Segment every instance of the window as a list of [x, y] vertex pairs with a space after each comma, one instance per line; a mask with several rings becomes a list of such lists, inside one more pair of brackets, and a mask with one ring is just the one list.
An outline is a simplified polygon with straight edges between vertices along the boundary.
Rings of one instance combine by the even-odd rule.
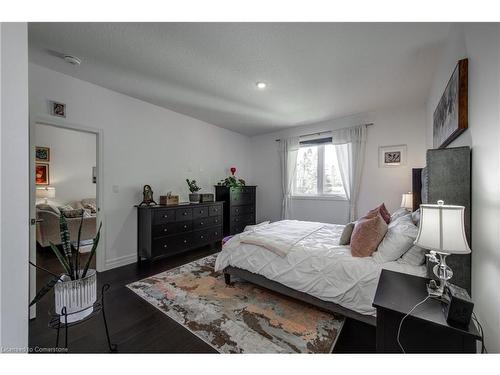
[[321, 143], [317, 144], [302, 144], [298, 152], [295, 178], [293, 186], [293, 196], [324, 197], [334, 197], [346, 199], [346, 196], [339, 169], [335, 146], [330, 143]]

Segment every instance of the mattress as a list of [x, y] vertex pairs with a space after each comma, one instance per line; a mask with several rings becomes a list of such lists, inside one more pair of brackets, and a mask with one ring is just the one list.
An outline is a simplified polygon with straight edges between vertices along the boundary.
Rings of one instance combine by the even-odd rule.
[[[216, 271], [221, 271], [228, 266], [240, 268], [260, 275], [293, 289], [309, 294], [322, 300], [335, 303], [361, 314], [374, 316], [376, 312], [372, 304], [381, 270], [386, 269], [421, 276], [427, 275], [425, 266], [414, 266], [404, 263], [400, 260], [386, 263], [378, 263], [371, 257], [353, 257], [349, 246], [338, 246], [339, 241], [344, 225], [325, 224], [321, 223], [322, 227], [296, 243], [286, 257], [280, 256], [262, 247], [240, 242], [241, 234], [234, 236], [223, 247], [217, 258], [215, 267]], [[286, 226], [288, 221], [278, 222]], [[293, 221], [295, 226], [298, 221]]]

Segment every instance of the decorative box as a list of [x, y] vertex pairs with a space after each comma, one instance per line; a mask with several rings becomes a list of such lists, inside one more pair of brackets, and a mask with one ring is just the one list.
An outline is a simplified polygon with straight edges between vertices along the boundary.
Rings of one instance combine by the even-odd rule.
[[178, 205], [179, 203], [179, 196], [177, 195], [173, 195], [167, 196], [169, 195], [163, 195], [165, 196], [160, 196], [160, 205]]
[[214, 194], [210, 193], [205, 193], [207, 194], [200, 194], [200, 203], [214, 202]]

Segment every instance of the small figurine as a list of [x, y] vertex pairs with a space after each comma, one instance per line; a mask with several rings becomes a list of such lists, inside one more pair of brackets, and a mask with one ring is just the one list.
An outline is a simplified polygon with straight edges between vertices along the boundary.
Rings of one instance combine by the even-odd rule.
[[153, 205], [157, 205], [153, 198], [153, 192], [150, 185], [144, 185], [143, 190], [143, 200], [139, 205], [139, 206], [146, 205], [146, 206]]

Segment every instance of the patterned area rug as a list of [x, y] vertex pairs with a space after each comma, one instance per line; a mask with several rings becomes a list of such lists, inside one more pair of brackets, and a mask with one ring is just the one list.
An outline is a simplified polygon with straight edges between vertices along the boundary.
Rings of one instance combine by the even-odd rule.
[[223, 275], [214, 271], [215, 255], [213, 255], [128, 285], [130, 289], [196, 335], [221, 353], [330, 353], [344, 322], [344, 317], [324, 312], [309, 305], [256, 286], [238, 279], [230, 286], [225, 285]]

